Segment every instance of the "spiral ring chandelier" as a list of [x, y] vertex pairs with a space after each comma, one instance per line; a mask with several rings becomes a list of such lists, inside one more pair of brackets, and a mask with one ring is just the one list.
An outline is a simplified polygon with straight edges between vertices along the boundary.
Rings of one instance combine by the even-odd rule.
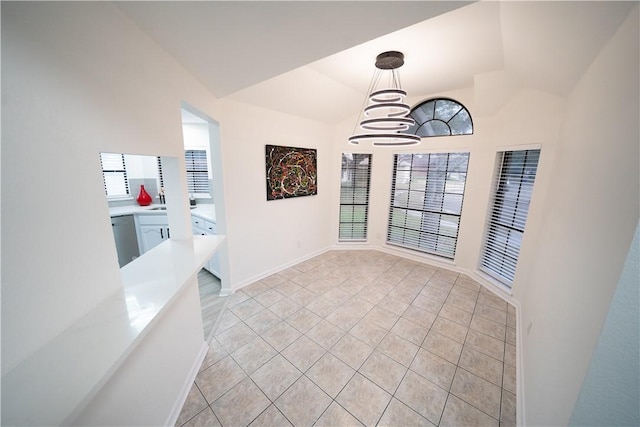
[[[377, 146], [404, 146], [417, 144], [422, 140], [418, 135], [403, 132], [416, 123], [409, 115], [411, 107], [403, 101], [407, 94], [401, 87], [398, 69], [404, 64], [404, 56], [401, 52], [389, 51], [378, 54], [375, 64], [377, 69], [373, 76], [368, 90], [369, 96], [365, 100], [359, 122], [361, 129], [369, 132], [356, 134], [354, 128], [354, 134], [348, 139], [351, 144], [370, 141]], [[386, 71], [388, 76], [387, 87], [377, 90], [382, 76]]]

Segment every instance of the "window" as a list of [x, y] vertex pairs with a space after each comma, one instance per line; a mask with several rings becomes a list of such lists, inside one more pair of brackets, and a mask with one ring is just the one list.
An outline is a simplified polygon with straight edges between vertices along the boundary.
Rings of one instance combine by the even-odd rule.
[[469, 153], [434, 153], [430, 154], [395, 154], [389, 223], [387, 238], [388, 243], [452, 259], [454, 259], [468, 166]]
[[202, 149], [203, 150], [185, 150], [185, 158], [187, 178], [188, 192], [191, 194], [204, 193], [209, 194], [209, 185], [207, 159], [206, 150]]
[[540, 149], [532, 150], [509, 151], [498, 153], [497, 166], [494, 181], [492, 209], [485, 232], [485, 240], [480, 269], [510, 287], [514, 277], [529, 207], [540, 154]]
[[100, 155], [105, 193], [109, 198], [126, 197], [130, 195], [129, 186], [125, 164], [125, 158], [123, 154], [109, 153], [100, 153]]
[[163, 188], [164, 186], [163, 174], [162, 167], [162, 161], [160, 156], [157, 156], [158, 176], [159, 176], [160, 188]]
[[415, 107], [411, 110], [410, 115], [415, 121], [415, 125], [409, 128], [407, 132], [423, 137], [463, 135], [473, 134], [473, 125], [471, 117], [467, 109], [461, 104], [456, 101], [445, 98], [438, 98], [425, 101]]
[[367, 236], [368, 202], [369, 198], [371, 162], [372, 154], [342, 153], [342, 160], [339, 225], [339, 241], [359, 241], [366, 240]]

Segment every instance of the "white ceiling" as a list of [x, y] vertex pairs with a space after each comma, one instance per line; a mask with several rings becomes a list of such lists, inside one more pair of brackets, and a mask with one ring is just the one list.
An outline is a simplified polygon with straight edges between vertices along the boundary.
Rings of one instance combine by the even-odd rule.
[[400, 70], [402, 86], [412, 96], [426, 96], [473, 85], [475, 77], [488, 73], [506, 71], [530, 86], [562, 96], [567, 95], [597, 54], [637, 2], [545, 2], [541, 1], [497, 2], [423, 1], [419, 2], [343, 1], [313, 2], [301, 1], [153, 2], [118, 2], [118, 7], [218, 97], [247, 102], [279, 111], [332, 123], [353, 116], [361, 107], [374, 69], [375, 56], [387, 50], [398, 50], [405, 54], [405, 64]]

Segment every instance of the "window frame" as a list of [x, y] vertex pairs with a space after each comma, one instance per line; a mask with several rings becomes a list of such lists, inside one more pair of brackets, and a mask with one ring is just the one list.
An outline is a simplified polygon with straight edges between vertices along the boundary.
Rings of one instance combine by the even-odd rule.
[[[526, 231], [526, 225], [540, 162], [541, 147], [531, 148], [506, 149], [497, 152], [491, 189], [490, 204], [485, 224], [478, 268], [480, 271], [511, 290], [516, 272], [523, 238]], [[507, 188], [510, 184], [511, 179], [518, 180], [517, 197], [514, 199], [507, 197]], [[514, 153], [524, 153], [524, 162], [514, 164], [513, 157]], [[499, 218], [503, 216], [510, 217], [511, 224], [500, 223]], [[514, 166], [521, 166], [521, 174], [513, 174]], [[530, 188], [523, 192], [523, 183], [530, 182]], [[507, 201], [513, 204], [513, 208], [504, 208]], [[527, 163], [534, 154], [535, 164]], [[520, 198], [527, 193], [529, 198]], [[526, 205], [526, 209], [522, 210], [521, 205]]]
[[[444, 136], [457, 136], [472, 135], [474, 132], [473, 119], [468, 109], [461, 103], [455, 99], [444, 97], [437, 97], [424, 100], [413, 107], [408, 116], [415, 120], [415, 125], [411, 126], [406, 132], [425, 138]], [[460, 107], [452, 116], [445, 120], [440, 117], [436, 118], [437, 106], [438, 102], [453, 103]], [[470, 132], [453, 132], [451, 123], [460, 113], [467, 114], [470, 127]], [[448, 133], [436, 133], [432, 135], [425, 135], [419, 132], [426, 123], [435, 122], [439, 124], [444, 124], [448, 130]], [[423, 106], [433, 101], [433, 109], [431, 115], [425, 120], [420, 119], [420, 112], [424, 113]]]
[[[472, 154], [468, 151], [447, 151], [440, 152], [400, 153], [394, 154], [392, 170], [393, 170], [386, 241], [387, 244], [452, 260], [455, 256], [459, 234], [469, 162]], [[406, 203], [398, 198], [398, 184], [403, 177], [399, 177], [399, 172], [408, 173], [408, 181], [400, 186], [401, 190], [406, 190]], [[450, 163], [451, 156], [465, 156], [464, 170]], [[444, 170], [438, 170], [439, 165], [431, 164], [432, 157], [438, 158], [446, 155], [446, 166]], [[399, 168], [400, 156], [411, 156], [410, 167]], [[426, 166], [419, 167], [415, 156], [427, 157]], [[460, 189], [460, 183], [454, 185], [453, 173], [458, 178], [464, 178]], [[420, 184], [418, 177], [421, 173], [425, 175], [424, 189]], [[439, 211], [433, 202], [442, 194]], [[455, 232], [451, 232], [451, 221], [455, 218]], [[456, 199], [459, 194], [459, 206], [456, 210], [449, 207], [457, 205]], [[434, 233], [432, 226], [437, 218], [437, 225]], [[421, 207], [415, 204], [422, 197]], [[411, 211], [414, 218], [408, 222]], [[433, 190], [441, 187], [441, 191], [428, 191]], [[445, 200], [449, 206], [445, 209]], [[414, 170], [416, 178], [414, 183]], [[412, 195], [414, 202], [412, 206]]]
[[[373, 153], [364, 153], [342, 152], [341, 172], [340, 199], [338, 223], [338, 242], [366, 242], [368, 239], [368, 220], [371, 180], [371, 173]], [[362, 168], [366, 182], [365, 186], [358, 186], [358, 166], [367, 158], [366, 168]], [[353, 167], [345, 167], [346, 164], [345, 159], [347, 155], [353, 155]], [[353, 185], [345, 185], [344, 174], [351, 172], [353, 176], [350, 181]], [[356, 193], [357, 188], [364, 189], [364, 201], [360, 200]], [[357, 221], [353, 219], [356, 214], [360, 215], [364, 211], [364, 218]], [[349, 210], [351, 211], [350, 216], [352, 221], [344, 221], [343, 218], [349, 217]], [[346, 190], [344, 189], [352, 189], [351, 198]], [[355, 233], [361, 232], [356, 238]], [[356, 161], [356, 156], [362, 159]]]

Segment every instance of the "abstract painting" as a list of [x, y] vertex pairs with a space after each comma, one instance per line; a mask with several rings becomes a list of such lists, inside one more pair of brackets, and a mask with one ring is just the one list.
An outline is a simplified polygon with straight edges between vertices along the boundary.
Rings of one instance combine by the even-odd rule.
[[302, 196], [317, 195], [317, 149], [312, 149], [266, 145], [266, 170], [267, 200], [273, 200]]

